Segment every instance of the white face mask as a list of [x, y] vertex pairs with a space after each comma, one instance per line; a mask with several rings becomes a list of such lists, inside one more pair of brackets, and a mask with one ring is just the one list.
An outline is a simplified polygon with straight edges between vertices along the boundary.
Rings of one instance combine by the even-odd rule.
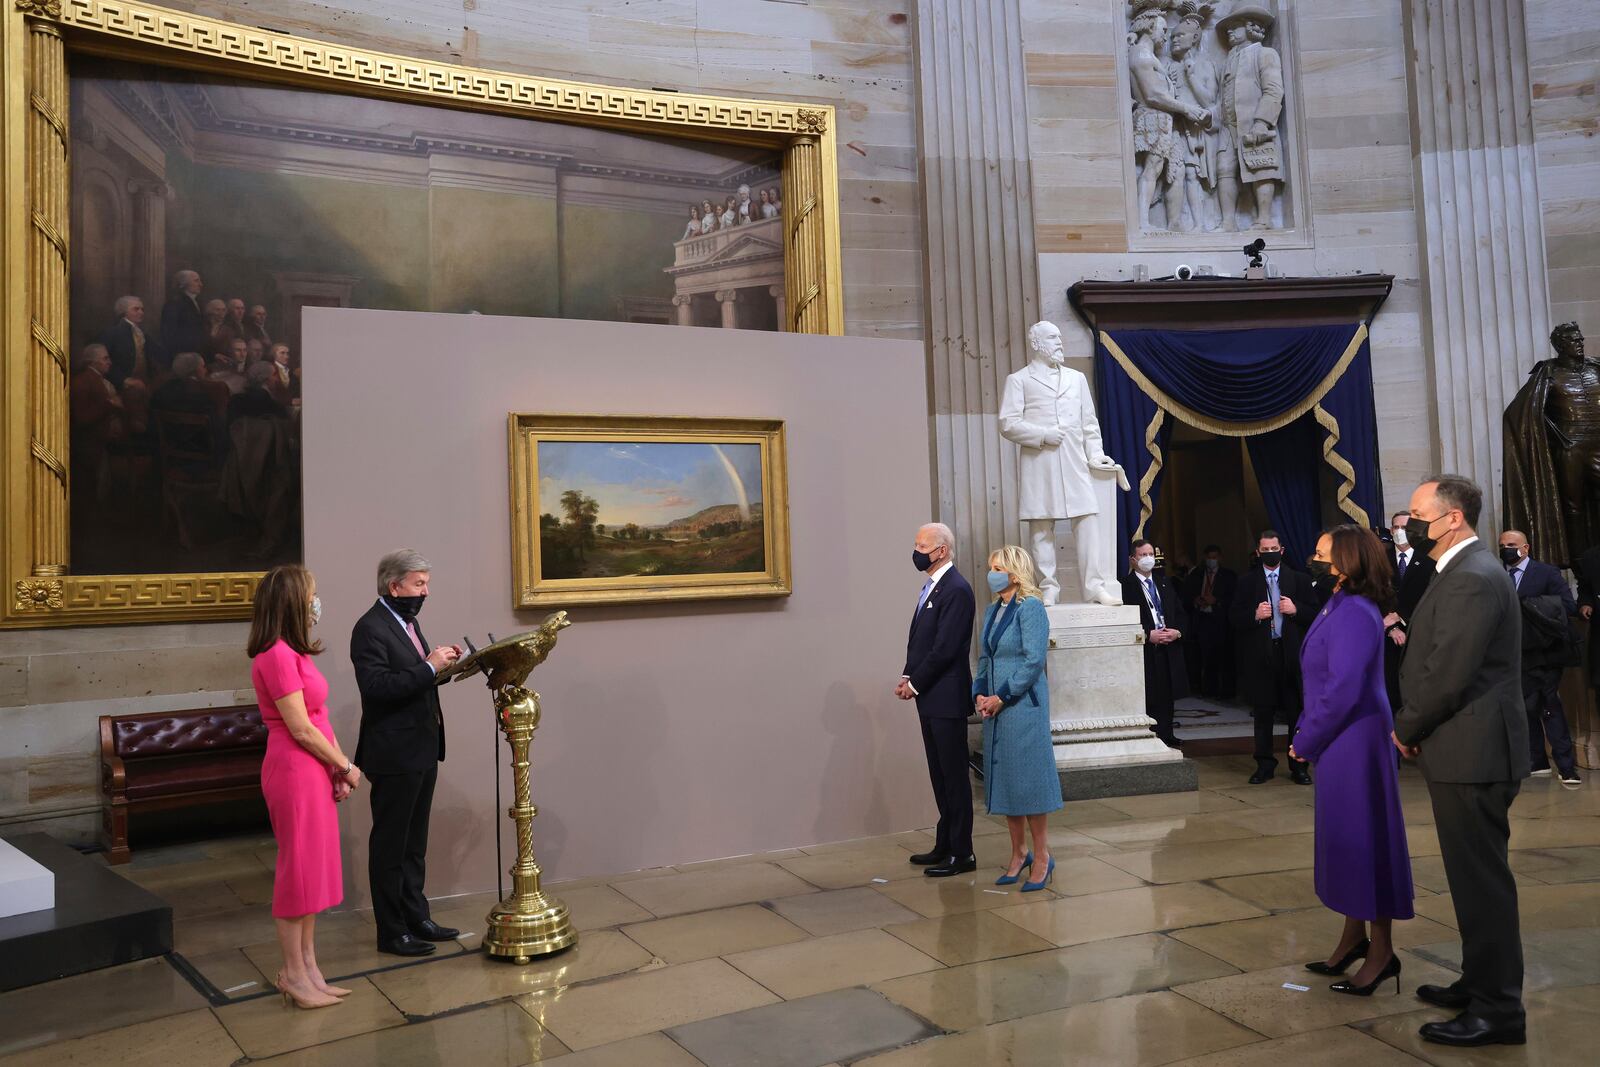
[[317, 624], [320, 620], [322, 612], [322, 608], [319, 596], [314, 595], [311, 601], [310, 608], [310, 619], [313, 625]]
[[1135, 564], [1136, 568], [1142, 573], [1147, 575], [1153, 572], [1156, 561], [1154, 556], [1143, 556], [1136, 559]]
[[1397, 546], [1404, 547], [1408, 544], [1408, 540], [1406, 532], [1404, 528], [1392, 530], [1393, 543]]

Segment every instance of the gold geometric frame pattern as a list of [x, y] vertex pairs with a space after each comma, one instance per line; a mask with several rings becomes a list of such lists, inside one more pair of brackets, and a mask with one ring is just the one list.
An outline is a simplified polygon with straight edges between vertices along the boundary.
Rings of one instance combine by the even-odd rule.
[[834, 108], [829, 105], [729, 98], [601, 86], [457, 66], [335, 45], [123, 0], [11, 0], [0, 13], [0, 51], [5, 69], [0, 130], [0, 321], [5, 333], [0, 371], [0, 493], [5, 515], [0, 544], [0, 628], [217, 620], [247, 617], [259, 572], [90, 576], [69, 575], [68, 351], [69, 203], [67, 53], [82, 52], [317, 89], [656, 134], [772, 148], [782, 152], [785, 248], [786, 330], [840, 335], [843, 319]]

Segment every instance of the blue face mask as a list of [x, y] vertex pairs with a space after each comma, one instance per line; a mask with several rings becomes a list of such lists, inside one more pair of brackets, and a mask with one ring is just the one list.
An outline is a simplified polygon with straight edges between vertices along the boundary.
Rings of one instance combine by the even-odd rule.
[[992, 593], [998, 595], [1012, 584], [1012, 578], [1008, 572], [990, 570], [987, 574], [988, 585]]

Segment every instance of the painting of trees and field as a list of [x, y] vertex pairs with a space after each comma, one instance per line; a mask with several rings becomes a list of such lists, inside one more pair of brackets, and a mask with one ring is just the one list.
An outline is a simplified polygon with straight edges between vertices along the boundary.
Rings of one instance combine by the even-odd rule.
[[539, 517], [540, 577], [544, 579], [759, 573], [766, 569], [761, 445], [664, 442], [540, 441], [537, 445]]

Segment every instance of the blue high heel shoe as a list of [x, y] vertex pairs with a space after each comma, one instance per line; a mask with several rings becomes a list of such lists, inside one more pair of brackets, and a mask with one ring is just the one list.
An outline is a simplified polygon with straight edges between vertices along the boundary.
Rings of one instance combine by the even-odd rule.
[[1021, 892], [1028, 892], [1042, 890], [1051, 881], [1055, 867], [1054, 857], [1049, 857], [1047, 872], [1045, 878], [1038, 882], [1027, 882], [1022, 885]]
[[1003, 886], [1017, 883], [1021, 877], [1022, 871], [1030, 867], [1033, 861], [1033, 856], [1031, 852], [1027, 852], [1023, 864], [1016, 875], [1004, 874], [995, 880], [994, 884]]

